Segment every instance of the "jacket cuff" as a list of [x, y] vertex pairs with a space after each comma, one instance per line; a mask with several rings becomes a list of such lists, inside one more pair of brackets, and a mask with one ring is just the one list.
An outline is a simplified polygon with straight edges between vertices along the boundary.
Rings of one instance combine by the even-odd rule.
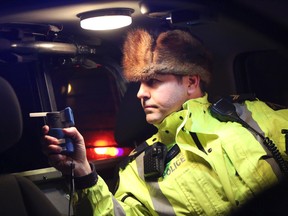
[[78, 177], [74, 177], [74, 181], [75, 189], [78, 190], [79, 190], [91, 187], [95, 185], [97, 183], [98, 179], [98, 175], [97, 173], [94, 165], [90, 163], [91, 168], [92, 172], [89, 174], [85, 176]]

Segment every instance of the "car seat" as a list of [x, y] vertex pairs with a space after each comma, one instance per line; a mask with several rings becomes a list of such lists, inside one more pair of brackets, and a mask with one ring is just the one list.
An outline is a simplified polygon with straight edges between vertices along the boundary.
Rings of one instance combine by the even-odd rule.
[[[50, 201], [44, 194], [31, 180], [16, 174], [0, 174], [0, 216], [56, 216], [60, 214]], [[18, 142], [22, 135], [23, 124], [21, 111], [17, 96], [9, 83], [0, 76], [0, 153], [10, 148]]]
[[[287, 51], [273, 50], [261, 50], [257, 51], [254, 51], [242, 53], [236, 56], [234, 62], [234, 72], [236, 84], [236, 89], [237, 93], [253, 93], [260, 99], [267, 102], [271, 102], [277, 104], [282, 108], [288, 107], [288, 92], [286, 75], [288, 71], [288, 55]], [[288, 200], [286, 195], [288, 191], [288, 179], [284, 178], [281, 182], [262, 192], [243, 206], [231, 216], [245, 216], [250, 215], [257, 216], [276, 215], [278, 216], [287, 215], [287, 207], [286, 207]]]

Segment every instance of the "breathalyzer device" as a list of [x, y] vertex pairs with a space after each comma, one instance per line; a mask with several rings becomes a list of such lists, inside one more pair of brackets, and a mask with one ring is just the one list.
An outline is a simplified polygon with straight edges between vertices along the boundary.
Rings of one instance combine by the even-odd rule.
[[52, 136], [56, 138], [60, 141], [60, 145], [62, 148], [62, 152], [60, 153], [68, 155], [74, 152], [74, 147], [71, 139], [65, 136], [62, 129], [64, 128], [71, 127], [75, 125], [73, 113], [71, 108], [69, 107], [68, 107], [60, 111], [48, 112], [34, 113], [30, 113], [30, 117], [46, 117], [46, 122], [49, 127], [49, 130], [48, 135]]

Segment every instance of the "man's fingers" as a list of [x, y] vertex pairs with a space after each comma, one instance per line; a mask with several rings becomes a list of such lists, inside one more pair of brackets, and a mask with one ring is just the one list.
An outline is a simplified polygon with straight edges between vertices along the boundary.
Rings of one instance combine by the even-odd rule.
[[42, 133], [45, 134], [43, 135], [48, 134], [49, 128], [49, 126], [48, 125], [44, 125], [42, 128]]
[[52, 144], [50, 145], [44, 145], [42, 149], [43, 153], [47, 154], [45, 155], [60, 154], [62, 151], [62, 147], [58, 145], [54, 145]]
[[81, 135], [77, 129], [78, 128], [72, 127], [68, 127], [70, 128], [64, 128], [63, 131], [65, 134], [73, 139], [77, 142], [84, 142], [83, 136]]

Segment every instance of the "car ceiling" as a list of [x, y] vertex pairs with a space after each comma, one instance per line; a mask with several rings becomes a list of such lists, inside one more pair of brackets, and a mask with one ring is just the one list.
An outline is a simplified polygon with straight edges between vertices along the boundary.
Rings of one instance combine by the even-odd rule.
[[[97, 43], [94, 37], [99, 36], [114, 40], [122, 37], [123, 31], [128, 29], [114, 30], [112, 35], [111, 31], [101, 32], [92, 32], [88, 30], [84, 30], [80, 28], [78, 14], [88, 11], [107, 8], [124, 7], [128, 7], [134, 9], [135, 11], [132, 15], [133, 23], [130, 27], [149, 25], [153, 25], [155, 17], [151, 18], [146, 15], [141, 14], [139, 5], [140, 1], [134, 0], [127, 1], [117, 0], [104, 0], [100, 1], [82, 0], [52, 0], [48, 1], [28, 0], [24, 1], [18, 0], [9, 0], [5, 1], [1, 1], [0, 16], [0, 23], [20, 22], [41, 23], [56, 25], [63, 29], [63, 32], [72, 33], [79, 36], [92, 43]], [[215, 0], [211, 1], [207, 0], [165, 0], [165, 2], [157, 0], [145, 0], [153, 6], [152, 10], [158, 10], [164, 12], [168, 11], [172, 8], [177, 9], [197, 8], [197, 7], [205, 5], [215, 9], [235, 18], [245, 20], [249, 14], [253, 14], [260, 19], [262, 17], [269, 18], [270, 22], [266, 25], [272, 25], [276, 23], [282, 27], [288, 28], [288, 24], [287, 13], [288, 5], [287, 1], [283, 0]], [[271, 26], [267, 26], [268, 30]]]
[[[227, 88], [227, 92], [218, 92], [224, 94], [234, 88], [232, 73], [233, 67], [233, 60], [238, 53], [261, 49], [288, 49], [288, 42], [287, 38], [288, 32], [288, 0], [179, 0], [129, 0], [104, 0], [100, 1], [84, 0], [48, 0], [44, 1], [34, 0], [5, 0], [1, 1], [0, 16], [0, 32], [2, 26], [6, 23], [33, 23], [54, 25], [61, 29], [61, 34], [73, 37], [73, 41], [84, 43], [89, 46], [96, 46], [102, 56], [113, 53], [106, 45], [110, 46], [111, 44], [120, 48], [126, 33], [130, 28], [152, 26], [159, 26], [165, 22], [162, 16], [168, 14], [172, 11], [177, 11], [186, 9], [200, 11], [212, 12], [212, 16], [201, 18], [195, 22], [190, 22], [189, 26], [194, 35], [202, 39], [205, 45], [214, 53], [216, 53], [214, 61], [216, 66], [214, 81], [222, 85], [224, 82]], [[109, 8], [115, 8], [117, 7], [131, 8], [136, 11], [132, 14], [133, 23], [128, 27], [116, 30], [102, 31], [92, 31], [81, 29], [80, 25], [80, 21], [77, 14], [93, 10]], [[140, 13], [140, 3], [146, 3], [149, 7], [148, 13], [144, 14]], [[215, 94], [223, 88], [215, 85]], [[102, 45], [106, 44], [102, 49], [97, 45]], [[228, 76], [223, 71], [230, 71]]]

